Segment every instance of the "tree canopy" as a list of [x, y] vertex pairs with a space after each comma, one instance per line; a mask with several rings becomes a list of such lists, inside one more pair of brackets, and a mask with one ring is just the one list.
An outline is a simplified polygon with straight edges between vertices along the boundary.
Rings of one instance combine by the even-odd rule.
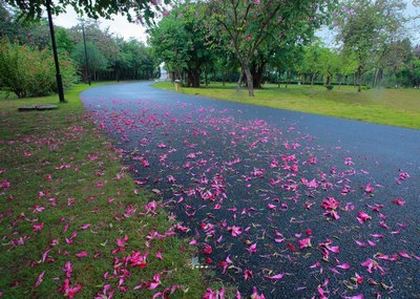
[[[199, 87], [202, 81], [207, 83], [212, 80], [238, 82], [238, 87], [246, 86], [250, 96], [254, 94], [254, 88], [263, 88], [265, 82], [290, 83], [324, 84], [329, 89], [336, 84], [354, 84], [360, 92], [364, 88], [382, 86], [418, 86], [420, 80], [418, 75], [419, 55], [418, 46], [412, 43], [403, 13], [405, 5], [401, 0], [324, 0], [320, 1], [310, 0], [291, 1], [287, 0], [240, 0], [224, 1], [220, 0], [172, 2], [170, 12], [166, 11], [168, 1], [159, 2], [145, 1], [76, 1], [54, 1], [54, 12], [59, 13], [70, 7], [76, 6], [76, 11], [95, 18], [102, 17], [111, 18], [115, 13], [125, 14], [130, 21], [145, 20], [148, 24], [149, 41], [147, 45], [135, 40], [125, 40], [112, 34], [109, 29], [101, 29], [96, 21], [92, 19], [84, 23], [91, 78], [97, 80], [150, 79], [157, 75], [157, 66], [164, 61], [172, 80], [181, 79], [188, 86]], [[50, 48], [50, 39], [46, 21], [42, 19], [26, 21], [0, 5], [0, 15], [4, 21], [0, 24], [0, 35], [20, 44], [28, 45], [39, 50]], [[87, 69], [80, 24], [76, 24], [73, 28], [67, 29], [56, 26], [56, 38], [59, 51], [68, 54], [82, 79], [87, 81]], [[39, 17], [47, 0], [28, 1], [6, 0], [16, 9], [28, 17]], [[314, 34], [323, 25], [329, 25], [336, 33], [336, 45], [325, 45]], [[159, 22], [154, 22], [159, 15]]]
[[126, 16], [129, 21], [137, 21], [149, 23], [153, 20], [154, 17], [166, 12], [165, 8], [165, 4], [169, 4], [170, 0], [157, 1], [149, 0], [120, 0], [116, 1], [104, 0], [97, 0], [93, 1], [89, 0], [57, 0], [53, 2], [50, 0], [5, 0], [5, 2], [18, 9], [25, 18], [40, 18], [48, 2], [52, 5], [52, 12], [58, 14], [66, 11], [66, 8], [71, 7], [78, 13], [94, 19], [101, 17], [106, 18], [112, 18], [114, 15], [119, 14]]
[[185, 4], [176, 8], [155, 27], [150, 30], [150, 43], [154, 50], [155, 55], [164, 60], [169, 70], [173, 72], [175, 76], [179, 77], [183, 70], [187, 73], [187, 81], [189, 86], [199, 87], [200, 83], [200, 75], [202, 70], [206, 63], [210, 63], [214, 58], [210, 47], [210, 42], [203, 19], [203, 15], [204, 11], [196, 4]]
[[[157, 65], [155, 60], [152, 56], [150, 48], [136, 40], [125, 40], [112, 34], [107, 28], [101, 29], [98, 22], [93, 19], [84, 23], [86, 38], [86, 44], [91, 80], [133, 80], [153, 78]], [[2, 50], [19, 54], [35, 61], [41, 56], [45, 57], [49, 51], [44, 51], [50, 49], [50, 39], [47, 20], [43, 19], [29, 20], [19, 19], [16, 14], [0, 5], [0, 13], [3, 18], [0, 24], [0, 37], [3, 41]], [[55, 26], [56, 40], [62, 64], [71, 65], [71, 67], [63, 66], [63, 72], [74, 71], [76, 70], [82, 80], [87, 81], [88, 75], [83, 41], [81, 24], [76, 24], [71, 29]], [[77, 81], [75, 73], [71, 75], [66, 74], [66, 87], [72, 81]], [[27, 60], [18, 60], [21, 65], [27, 63]], [[27, 94], [38, 94], [35, 92], [27, 92]], [[16, 71], [21, 69], [19, 64]]]
[[320, 1], [307, 0], [291, 1], [276, 0], [250, 1], [232, 0], [234, 1], [213, 0], [209, 2], [209, 10], [214, 21], [218, 25], [216, 30], [225, 34], [231, 41], [230, 45], [237, 58], [246, 77], [249, 95], [253, 97], [253, 79], [250, 67], [254, 56], [260, 50], [262, 45], [273, 36], [285, 40], [290, 40], [290, 36], [296, 39], [305, 27], [309, 28], [313, 30], [319, 26], [328, 14], [328, 10], [334, 2], [328, 0]]
[[373, 62], [375, 56], [381, 60], [385, 45], [398, 37], [398, 34], [402, 27], [403, 19], [402, 12], [406, 5], [402, 1], [396, 0], [383, 0], [379, 1], [361, 0], [347, 0], [342, 4], [342, 8], [336, 18], [336, 27], [339, 31], [338, 38], [342, 43], [344, 52], [355, 53], [355, 58], [358, 64], [357, 69], [357, 74], [359, 85], [359, 92], [361, 89], [361, 77], [369, 68], [368, 64]]

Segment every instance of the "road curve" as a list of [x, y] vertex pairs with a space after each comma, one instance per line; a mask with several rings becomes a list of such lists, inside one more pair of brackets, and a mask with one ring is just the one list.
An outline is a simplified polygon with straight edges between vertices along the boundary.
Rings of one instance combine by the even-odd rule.
[[96, 122], [124, 152], [124, 159], [138, 183], [148, 188], [160, 190], [166, 206], [176, 215], [178, 232], [195, 240], [201, 263], [206, 264], [224, 281], [235, 287], [245, 298], [253, 293], [264, 293], [266, 298], [344, 298], [363, 294], [364, 298], [374, 298], [378, 295], [394, 298], [420, 298], [419, 278], [420, 131], [256, 106], [216, 100], [156, 89], [148, 82], [115, 84], [92, 88], [82, 93], [81, 97], [87, 109], [94, 115]]

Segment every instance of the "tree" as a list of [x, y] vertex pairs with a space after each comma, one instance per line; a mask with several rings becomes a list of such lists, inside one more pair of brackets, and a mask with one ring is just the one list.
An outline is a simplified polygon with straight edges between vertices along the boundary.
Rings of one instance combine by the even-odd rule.
[[221, 46], [213, 49], [213, 67], [216, 74], [214, 79], [222, 81], [224, 87], [226, 81], [231, 81], [238, 80], [238, 74], [239, 65], [236, 58], [234, 54], [225, 47]]
[[350, 53], [354, 53], [358, 64], [357, 69], [358, 91], [361, 92], [361, 82], [362, 76], [369, 68], [369, 62], [373, 62], [375, 57], [383, 50], [382, 47], [390, 41], [399, 31], [402, 27], [404, 20], [402, 12], [406, 5], [402, 1], [396, 0], [378, 0], [374, 1], [368, 0], [346, 0], [343, 4], [340, 11], [336, 17], [336, 24], [339, 32], [338, 36], [338, 41], [342, 43], [344, 52]]
[[[106, 62], [106, 67], [102, 67], [102, 62], [100, 68], [95, 71], [95, 77], [98, 79], [114, 79], [118, 80], [123, 79], [127, 80], [138, 79], [148, 79], [153, 76], [154, 62], [144, 44], [135, 40], [126, 41], [121, 38], [115, 36], [110, 32], [109, 28], [101, 29], [97, 21], [84, 21], [86, 41], [96, 48], [94, 54], [96, 57], [100, 54], [105, 59], [99, 59]], [[72, 43], [79, 44], [83, 42], [81, 25], [76, 25], [70, 29], [69, 33]], [[81, 60], [77, 60], [79, 64], [79, 69], [84, 71], [84, 60], [80, 57]], [[79, 49], [74, 49], [78, 51], [78, 55], [82, 55]], [[93, 66], [93, 61], [88, 64]]]
[[410, 62], [407, 67], [406, 69], [408, 82], [408, 86], [419, 88], [420, 88], [420, 57], [414, 57]]
[[[108, 61], [113, 61], [117, 56], [120, 50], [115, 37], [109, 30], [108, 28], [101, 30], [99, 26], [99, 22], [94, 20], [84, 22], [86, 40], [94, 44], [97, 48]], [[82, 31], [81, 23], [70, 29], [70, 37], [75, 43], [79, 43], [83, 42]]]
[[273, 57], [270, 61], [270, 65], [277, 71], [277, 81], [279, 86], [281, 78], [285, 76], [286, 82], [285, 88], [287, 87], [293, 73], [300, 71], [304, 60], [303, 56], [304, 54], [304, 50], [302, 46], [298, 44], [291, 44], [277, 50]]
[[300, 72], [304, 74], [309, 74], [310, 78], [311, 85], [313, 85], [315, 79], [318, 74], [322, 72], [322, 63], [320, 58], [322, 50], [322, 47], [319, 41], [315, 41], [311, 45], [304, 47], [304, 53], [302, 61], [299, 66]]
[[152, 28], [150, 31], [150, 37], [149, 41], [152, 47], [154, 55], [165, 62], [165, 64], [171, 74], [172, 72], [172, 80], [181, 79], [183, 70], [187, 68], [189, 59], [188, 48], [186, 42], [187, 38], [187, 34], [184, 29], [180, 25], [176, 17], [165, 17], [158, 25], [158, 27]]
[[[55, 76], [55, 71], [53, 62], [48, 50], [40, 50], [24, 45], [20, 45], [17, 43], [9, 42], [6, 38], [0, 41], [0, 85], [2, 89], [10, 91], [14, 93], [20, 98], [30, 96], [44, 96], [56, 91]], [[66, 55], [62, 55], [60, 62], [62, 66], [63, 83], [64, 87], [68, 87], [75, 81], [75, 71], [72, 63]]]
[[63, 51], [69, 54], [71, 53], [75, 46], [75, 41], [71, 39], [70, 35], [69, 30], [59, 27], [55, 29], [56, 35], [57, 47], [59, 51]]
[[328, 89], [332, 89], [332, 85], [331, 85], [333, 77], [340, 71], [340, 58], [337, 52], [325, 47], [322, 47], [320, 53], [319, 60], [320, 72], [323, 76], [325, 81], [325, 85]]
[[351, 52], [350, 53], [340, 52], [339, 55], [340, 55], [339, 59], [340, 63], [340, 74], [345, 77], [344, 78], [344, 79], [347, 84], [347, 78], [350, 76], [355, 74], [357, 70], [358, 64], [358, 62], [355, 54]]
[[11, 12], [0, 2], [0, 36], [2, 37], [6, 37], [10, 40], [14, 40], [16, 36], [18, 36], [20, 31], [20, 27], [18, 23], [15, 20]]
[[282, 0], [255, 0], [251, 1], [235, 0], [228, 1], [220, 0], [211, 0], [209, 3], [210, 12], [215, 23], [219, 25], [217, 29], [219, 33], [224, 33], [231, 41], [231, 46], [238, 60], [245, 75], [250, 96], [254, 96], [253, 80], [251, 69], [252, 60], [256, 52], [261, 49], [261, 45], [270, 37], [271, 28], [287, 28], [287, 30], [294, 30], [299, 22], [294, 23], [294, 20], [299, 20], [304, 17], [310, 25], [314, 25], [312, 21], [318, 19], [317, 15], [325, 15], [330, 7], [331, 2], [326, 0], [322, 1], [306, 0], [292, 1]]
[[[87, 54], [89, 58], [89, 68], [93, 76], [93, 80], [96, 80], [98, 72], [101, 71], [106, 70], [108, 65], [108, 61], [101, 51], [97, 48], [95, 44], [91, 42], [87, 42], [86, 45], [87, 50]], [[83, 43], [78, 43], [75, 47], [72, 53], [72, 59], [77, 63], [79, 70], [84, 77], [84, 81], [87, 81], [87, 73], [86, 68], [84, 47]]]
[[0, 1], [0, 19], [2, 20], [0, 23], [0, 37], [6, 37], [12, 41], [16, 41], [23, 44], [30, 45], [39, 49], [43, 49], [49, 46], [50, 40], [48, 25], [47, 21], [44, 19], [30, 20], [26, 20], [18, 19], [16, 12], [11, 10], [2, 5]]
[[395, 82], [394, 86], [397, 85], [406, 85], [406, 82], [402, 82], [407, 78], [403, 78], [407, 73], [402, 71], [407, 69], [407, 67], [414, 56], [410, 40], [406, 38], [402, 40], [392, 42], [384, 47], [383, 55], [380, 58], [380, 66], [375, 74], [374, 82], [374, 86], [379, 85], [379, 83], [383, 78], [384, 74], [384, 70], [389, 72], [394, 78]]
[[208, 38], [200, 4], [187, 3], [172, 10], [170, 14], [162, 19], [157, 26], [153, 27], [150, 31], [150, 43], [154, 51], [155, 55], [163, 60], [170, 71], [174, 73], [179, 80], [184, 71], [187, 75], [187, 86], [200, 87], [200, 77], [203, 66], [208, 65], [212, 60], [210, 42]]
[[122, 75], [130, 79], [136, 79], [143, 78], [150, 79], [153, 75], [155, 67], [155, 63], [149, 50], [143, 43], [137, 41], [137, 40], [132, 39], [127, 42], [125, 41], [121, 41], [120, 48], [120, 55], [119, 76]]

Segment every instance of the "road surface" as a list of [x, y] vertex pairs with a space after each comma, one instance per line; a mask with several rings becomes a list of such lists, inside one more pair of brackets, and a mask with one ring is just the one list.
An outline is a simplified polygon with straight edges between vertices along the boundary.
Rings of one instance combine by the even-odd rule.
[[266, 298], [342, 298], [362, 295], [366, 298], [376, 298], [378, 294], [385, 298], [420, 298], [419, 268], [420, 152], [420, 131], [255, 106], [235, 103], [182, 94], [156, 89], [148, 82], [124, 83], [93, 88], [83, 92], [82, 98], [88, 110], [92, 112], [98, 125], [114, 140], [115, 145], [123, 150], [124, 158], [138, 184], [161, 194], [162, 201], [176, 217], [176, 228], [180, 235], [189, 237], [193, 246], [198, 248], [200, 263], [206, 265], [215, 272], [217, 277], [239, 291], [245, 298], [253, 293], [264, 294]]

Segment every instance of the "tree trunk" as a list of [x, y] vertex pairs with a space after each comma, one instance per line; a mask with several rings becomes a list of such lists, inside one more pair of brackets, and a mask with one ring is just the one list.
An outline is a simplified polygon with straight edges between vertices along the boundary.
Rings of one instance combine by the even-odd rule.
[[377, 79], [376, 84], [377, 88], [379, 86], [381, 86], [381, 84], [383, 77], [383, 70], [384, 69], [380, 68], [378, 70], [378, 75], [376, 79]]
[[361, 81], [362, 67], [360, 66], [359, 65], [357, 73], [358, 81], [358, 92], [361, 92]]
[[253, 79], [252, 76], [251, 71], [248, 64], [244, 64], [243, 66], [243, 70], [244, 70], [247, 82], [248, 93], [250, 97], [253, 97], [254, 95]]
[[188, 87], [194, 87], [199, 88], [200, 86], [200, 71], [197, 69], [192, 69], [188, 70]]
[[263, 88], [262, 87], [262, 83], [265, 66], [265, 63], [260, 63], [262, 64], [252, 64], [251, 71], [251, 72], [253, 79], [253, 87], [257, 89]]
[[261, 71], [259, 70], [254, 74], [252, 75], [253, 79], [253, 86], [254, 88], [261, 89], [262, 87], [262, 83], [263, 75]]
[[314, 82], [315, 74], [314, 72], [311, 77], [311, 86], [313, 86]]
[[187, 74], [187, 79], [186, 77], [187, 81], [186, 79], [187, 83], [187, 87], [192, 87], [192, 83], [193, 85], [192, 80], [193, 80], [192, 78], [193, 76], [191, 71], [189, 70]]
[[242, 68], [240, 71], [240, 75], [237, 83], [237, 91], [238, 91], [240, 90], [243, 76]]
[[200, 86], [200, 72], [199, 70], [195, 70], [194, 73], [194, 82], [193, 87], [195, 87], [199, 88]]

